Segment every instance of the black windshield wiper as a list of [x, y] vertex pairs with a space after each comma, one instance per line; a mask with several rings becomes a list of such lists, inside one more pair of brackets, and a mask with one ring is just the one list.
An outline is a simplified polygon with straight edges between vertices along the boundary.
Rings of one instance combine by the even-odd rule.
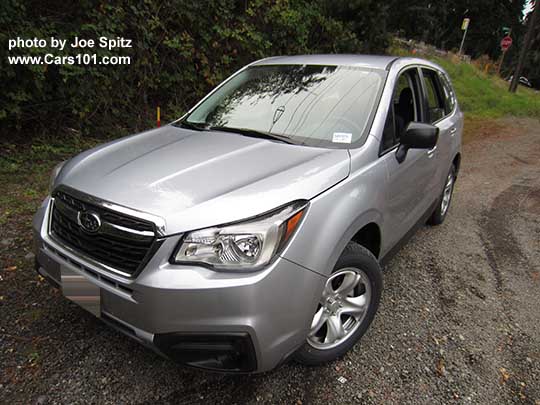
[[209, 130], [213, 130], [240, 134], [246, 136], [274, 140], [280, 141], [289, 144], [296, 144], [288, 137], [283, 135], [279, 135], [271, 133], [245, 128], [238, 128], [223, 126], [213, 126], [208, 128]]
[[200, 123], [196, 123], [185, 120], [184, 120], [171, 124], [174, 126], [193, 130], [200, 131], [204, 131], [208, 129], [204, 124]]

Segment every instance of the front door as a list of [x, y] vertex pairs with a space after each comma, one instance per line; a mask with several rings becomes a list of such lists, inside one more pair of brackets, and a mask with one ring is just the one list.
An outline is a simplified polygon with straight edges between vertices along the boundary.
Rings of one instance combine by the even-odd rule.
[[437, 149], [427, 151], [423, 149], [410, 149], [404, 161], [398, 162], [395, 155], [400, 138], [410, 122], [422, 122], [425, 112], [423, 91], [419, 69], [415, 67], [403, 71], [399, 76], [387, 119], [381, 143], [381, 155], [380, 159], [384, 160], [387, 172], [385, 217], [383, 226], [386, 242], [382, 249], [387, 250], [395, 245], [415, 224], [428, 209], [434, 200], [430, 189], [436, 167]]

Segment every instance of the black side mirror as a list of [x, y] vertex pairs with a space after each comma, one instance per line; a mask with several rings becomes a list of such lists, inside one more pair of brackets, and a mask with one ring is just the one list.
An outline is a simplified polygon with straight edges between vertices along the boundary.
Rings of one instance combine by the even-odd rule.
[[396, 152], [396, 158], [399, 163], [403, 162], [409, 149], [431, 149], [436, 146], [439, 133], [439, 128], [435, 126], [428, 124], [416, 122], [410, 122], [400, 140], [400, 144]]

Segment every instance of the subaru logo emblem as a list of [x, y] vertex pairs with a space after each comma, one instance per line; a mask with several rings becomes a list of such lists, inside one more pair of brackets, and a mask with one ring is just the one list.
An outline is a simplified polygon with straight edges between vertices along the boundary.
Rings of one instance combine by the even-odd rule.
[[77, 217], [78, 223], [83, 230], [89, 233], [95, 233], [100, 229], [101, 225], [101, 220], [98, 214], [94, 212], [88, 211], [79, 211]]

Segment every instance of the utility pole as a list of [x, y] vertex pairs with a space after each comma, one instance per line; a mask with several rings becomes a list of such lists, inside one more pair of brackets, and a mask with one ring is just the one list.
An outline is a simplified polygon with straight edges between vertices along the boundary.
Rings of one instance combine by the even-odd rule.
[[510, 85], [509, 92], [515, 93], [518, 85], [526, 58], [533, 36], [535, 30], [538, 17], [540, 13], [540, 1], [536, 0], [533, 12], [529, 22], [528, 29], [524, 41], [520, 54], [517, 67], [513, 74], [513, 78]]

